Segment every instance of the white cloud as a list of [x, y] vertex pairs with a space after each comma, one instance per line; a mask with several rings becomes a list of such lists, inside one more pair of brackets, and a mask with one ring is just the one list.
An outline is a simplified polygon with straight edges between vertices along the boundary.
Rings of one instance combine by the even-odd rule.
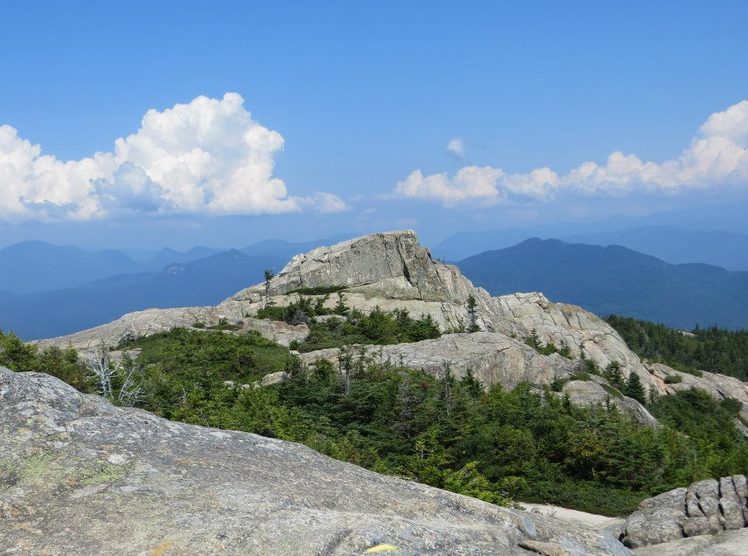
[[459, 137], [455, 137], [450, 140], [447, 144], [446, 149], [448, 153], [460, 159], [464, 159], [466, 152], [466, 148], [465, 143], [463, 138]]
[[466, 203], [490, 205], [512, 197], [546, 201], [564, 194], [621, 196], [635, 191], [658, 192], [673, 194], [686, 190], [748, 185], [748, 100], [743, 100], [724, 111], [712, 114], [702, 126], [687, 148], [675, 159], [657, 163], [643, 161], [633, 154], [625, 154], [617, 151], [610, 154], [603, 165], [587, 161], [562, 176], [548, 168], [539, 168], [523, 174], [509, 174], [498, 168], [467, 166], [462, 168], [452, 177], [442, 173], [424, 176], [420, 170], [416, 170], [395, 186], [395, 193], [400, 196], [437, 201], [447, 206]]
[[318, 193], [311, 198], [289, 196], [284, 182], [273, 175], [275, 157], [283, 149], [284, 141], [280, 134], [255, 122], [243, 105], [242, 96], [228, 92], [221, 100], [201, 96], [186, 104], [178, 104], [164, 111], [148, 110], [137, 132], [116, 140], [111, 152], [98, 153], [88, 158], [64, 162], [42, 152], [41, 148], [20, 137], [15, 129], [7, 125], [0, 126], [0, 219], [20, 220], [39, 219], [61, 219], [86, 220], [123, 212], [158, 213], [247, 214], [295, 212], [307, 205], [324, 213], [345, 210], [346, 204], [337, 197], [327, 193]]
[[340, 213], [351, 209], [341, 198], [333, 194], [324, 192], [317, 192], [310, 197], [293, 198], [303, 206], [308, 207], [317, 212], [324, 214]]

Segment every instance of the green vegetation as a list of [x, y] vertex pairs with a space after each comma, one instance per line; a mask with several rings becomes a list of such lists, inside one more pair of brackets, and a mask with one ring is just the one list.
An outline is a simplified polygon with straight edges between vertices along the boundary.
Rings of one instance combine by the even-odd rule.
[[[515, 499], [555, 503], [574, 508], [613, 515], [630, 512], [642, 498], [702, 478], [748, 472], [748, 444], [732, 423], [740, 405], [730, 400], [717, 402], [703, 392], [689, 391], [655, 399], [648, 407], [664, 426], [655, 429], [641, 426], [614, 409], [575, 407], [566, 398], [521, 385], [509, 393], [497, 385], [486, 393], [470, 374], [460, 380], [448, 373], [438, 378], [420, 371], [370, 363], [365, 354], [348, 356], [338, 369], [324, 361], [305, 372], [289, 351], [252, 333], [242, 335], [179, 329], [126, 343], [119, 347], [142, 349], [134, 364], [141, 393], [137, 405], [167, 418], [226, 429], [242, 430], [303, 443], [331, 456], [381, 472], [398, 475], [504, 505]], [[41, 370], [62, 378], [84, 391], [96, 391], [75, 351], [39, 350], [21, 343], [14, 335], [0, 335], [0, 363], [16, 370]], [[265, 388], [240, 387], [278, 369], [287, 372], [287, 381]], [[392, 316], [379, 312], [371, 323], [389, 323]], [[616, 374], [614, 365], [602, 373]]]
[[337, 293], [341, 292], [346, 289], [346, 286], [319, 286], [315, 287], [300, 287], [293, 290], [289, 292], [289, 294], [310, 295], [324, 295], [333, 293]]
[[466, 307], [468, 314], [468, 318], [469, 324], [466, 332], [472, 333], [480, 331], [480, 327], [477, 323], [477, 302], [474, 296], [471, 294], [467, 297]]
[[310, 333], [303, 342], [294, 342], [290, 348], [303, 352], [307, 352], [325, 348], [342, 347], [355, 344], [371, 344], [380, 345], [419, 341], [440, 336], [439, 328], [429, 315], [414, 320], [406, 310], [396, 310], [390, 313], [375, 308], [370, 314], [364, 314], [355, 310], [348, 310], [344, 318], [330, 318], [323, 320], [313, 320], [309, 322]]
[[89, 376], [84, 362], [80, 359], [76, 351], [72, 349], [63, 350], [55, 347], [42, 351], [32, 345], [25, 344], [14, 334], [0, 332], [0, 365], [21, 372], [40, 372], [52, 375], [57, 377], [81, 391], [93, 392], [93, 382]]
[[345, 315], [348, 311], [341, 296], [333, 309], [324, 306], [330, 296], [325, 296], [315, 298], [300, 296], [298, 300], [291, 303], [285, 306], [267, 305], [259, 310], [257, 314], [257, 318], [283, 321], [295, 325], [308, 323], [310, 319], [318, 316], [334, 314]]
[[559, 349], [552, 341], [545, 344], [542, 341], [539, 337], [535, 329], [533, 329], [530, 336], [524, 341], [527, 345], [535, 349], [539, 353], [543, 355], [550, 355], [557, 352], [561, 356], [569, 358], [571, 354], [569, 346], [563, 343]]
[[698, 375], [700, 370], [715, 372], [735, 377], [748, 382], [748, 330], [738, 331], [723, 330], [715, 327], [704, 329], [696, 329], [689, 333], [684, 333], [665, 326], [622, 316], [610, 316], [605, 320], [618, 331], [631, 349], [639, 355], [649, 360], [666, 364], [680, 371]]

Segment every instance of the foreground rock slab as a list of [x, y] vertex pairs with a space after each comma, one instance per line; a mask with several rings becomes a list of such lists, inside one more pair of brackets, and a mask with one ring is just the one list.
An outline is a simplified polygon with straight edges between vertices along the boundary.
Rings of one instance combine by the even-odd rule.
[[83, 395], [51, 376], [33, 373], [15, 373], [0, 367], [0, 552], [11, 554], [359, 554], [388, 550], [394, 554], [522, 554], [539, 547], [557, 554], [629, 554], [628, 550], [609, 534], [532, 513], [499, 508], [477, 500], [379, 474], [327, 458], [303, 446], [246, 433], [221, 431], [167, 421], [139, 410], [115, 408], [99, 397]]

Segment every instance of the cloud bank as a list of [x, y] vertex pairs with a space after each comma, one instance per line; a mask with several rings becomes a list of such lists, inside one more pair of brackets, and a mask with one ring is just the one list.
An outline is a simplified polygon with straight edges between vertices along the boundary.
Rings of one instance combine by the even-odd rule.
[[137, 132], [116, 140], [111, 152], [97, 153], [81, 160], [61, 161], [19, 136], [17, 130], [7, 125], [0, 125], [0, 220], [87, 220], [125, 213], [148, 214], [271, 214], [295, 212], [306, 208], [323, 212], [339, 212], [348, 208], [341, 199], [329, 193], [317, 193], [309, 197], [290, 197], [283, 181], [273, 175], [275, 158], [283, 148], [284, 140], [280, 134], [255, 122], [243, 105], [242, 96], [228, 92], [221, 100], [201, 96], [186, 104], [178, 104], [164, 111], [148, 110]]
[[748, 186], [748, 100], [744, 100], [723, 111], [712, 114], [702, 126], [687, 148], [676, 159], [658, 163], [641, 161], [637, 156], [616, 151], [609, 155], [604, 165], [586, 161], [563, 176], [546, 167], [535, 169], [527, 173], [510, 174], [498, 168], [490, 167], [467, 166], [460, 169], [452, 176], [442, 173], [426, 175], [417, 169], [394, 187], [397, 196], [441, 202], [445, 207], [466, 204], [488, 206], [512, 199], [525, 199], [543, 201], [556, 199], [566, 194], [589, 196], [623, 196], [633, 192], [649, 192], [673, 194], [688, 190], [738, 186]]

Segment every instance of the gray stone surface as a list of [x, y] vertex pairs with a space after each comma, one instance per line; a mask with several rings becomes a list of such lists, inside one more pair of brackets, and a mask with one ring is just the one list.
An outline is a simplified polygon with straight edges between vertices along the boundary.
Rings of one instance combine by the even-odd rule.
[[167, 421], [139, 410], [115, 408], [99, 397], [83, 395], [51, 376], [33, 373], [14, 373], [0, 367], [0, 535], [3, 554], [361, 554], [388, 544], [399, 554], [489, 555], [525, 553], [518, 543], [530, 541], [572, 554], [628, 554], [628, 550], [610, 535], [540, 515], [497, 507], [474, 499], [382, 475], [327, 458], [303, 446], [244, 433], [216, 430]]
[[[746, 507], [745, 487], [746, 481], [745, 476], [737, 475], [730, 477], [724, 477], [719, 480], [710, 479], [696, 482], [686, 488], [675, 489], [644, 501], [640, 505], [640, 509], [627, 518], [623, 539], [625, 545], [635, 548], [651, 545], [660, 545], [686, 537], [701, 537], [705, 535], [723, 534], [725, 530], [736, 530], [744, 528], [748, 523], [744, 518]], [[691, 545], [693, 550], [700, 545], [698, 541]], [[676, 542], [673, 547], [682, 546]]]
[[[171, 330], [178, 327], [192, 328], [196, 325], [216, 326], [223, 318], [232, 324], [241, 323], [240, 331], [254, 330], [271, 340], [287, 347], [292, 340], [302, 341], [309, 333], [307, 325], [292, 326], [281, 321], [274, 321], [246, 316], [237, 305], [232, 307], [197, 307], [158, 309], [151, 309], [130, 313], [110, 323], [65, 336], [31, 342], [43, 348], [54, 346], [63, 347], [72, 347], [82, 351], [86, 351], [98, 348], [102, 343], [108, 346], [117, 346], [121, 340], [151, 335]], [[198, 331], [206, 328], [193, 328]]]
[[[544, 356], [523, 343], [498, 333], [476, 332], [444, 335], [438, 338], [419, 342], [379, 346], [356, 346], [352, 353], [363, 353], [373, 361], [423, 370], [436, 376], [443, 376], [447, 368], [457, 377], [463, 376], [469, 371], [487, 387], [498, 383], [510, 389], [522, 382], [529, 382], [540, 385], [549, 384], [556, 378], [567, 378], [576, 367], [575, 363], [558, 355]], [[299, 354], [302, 361], [311, 365], [318, 359], [326, 359], [337, 365], [340, 353], [339, 349], [334, 348]]]
[[745, 556], [748, 552], [748, 529], [740, 529], [742, 530], [726, 531], [716, 535], [709, 535], [678, 539], [667, 543], [649, 546], [633, 550], [635, 556]]

